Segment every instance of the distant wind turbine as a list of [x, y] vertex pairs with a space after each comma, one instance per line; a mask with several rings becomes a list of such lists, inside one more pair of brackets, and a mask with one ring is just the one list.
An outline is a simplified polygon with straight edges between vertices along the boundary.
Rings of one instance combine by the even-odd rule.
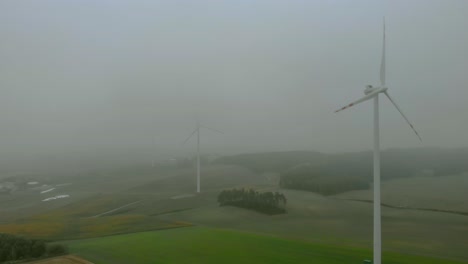
[[382, 57], [380, 69], [380, 87], [374, 87], [370, 85], [367, 85], [364, 91], [365, 95], [364, 97], [334, 112], [341, 111], [355, 105], [373, 98], [374, 100], [374, 150], [373, 154], [374, 178], [373, 218], [374, 222], [373, 230], [373, 264], [381, 264], [381, 215], [380, 174], [380, 161], [379, 118], [379, 104], [378, 97], [380, 93], [385, 94], [390, 101], [400, 113], [421, 141], [421, 138], [413, 126], [395, 102], [389, 95], [385, 83], [385, 21], [384, 19], [383, 28], [383, 42]]
[[200, 193], [200, 128], [205, 128], [221, 134], [225, 134], [224, 133], [218, 130], [201, 125], [199, 121], [197, 121], [197, 124], [195, 129], [183, 143], [184, 145], [196, 132], [197, 136], [197, 193]]

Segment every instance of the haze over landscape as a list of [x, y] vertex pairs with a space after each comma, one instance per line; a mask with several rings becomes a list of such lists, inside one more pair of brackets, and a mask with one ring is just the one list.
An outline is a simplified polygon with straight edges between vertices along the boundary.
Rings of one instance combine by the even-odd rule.
[[[422, 137], [420, 142], [391, 103], [382, 94], [380, 106], [380, 138], [382, 153], [382, 226], [384, 263], [466, 263], [468, 259], [468, 192], [468, 147], [466, 136], [468, 129], [467, 79], [468, 59], [468, 0], [373, 1], [369, 0], [293, 1], [123, 1], [1, 0], [0, 5], [0, 207], [0, 261], [44, 257], [69, 253], [67, 263], [85, 263], [79, 256], [95, 263], [221, 263], [219, 259], [249, 263], [303, 263], [315, 260], [319, 263], [360, 263], [372, 255], [373, 133], [373, 104], [369, 101], [337, 114], [333, 111], [364, 96], [365, 85], [379, 86], [383, 16], [386, 24], [386, 87]], [[199, 121], [205, 127], [200, 130], [201, 193], [195, 191], [197, 141], [195, 137], [184, 143]], [[11, 236], [25, 236], [38, 252], [23, 254], [9, 248]], [[200, 255], [209, 246], [216, 254]], [[229, 255], [244, 249], [245, 256]], [[150, 243], [154, 248], [136, 246]]]
[[402, 108], [420, 131], [424, 140], [422, 144], [415, 139], [397, 112], [385, 102], [382, 112], [382, 147], [466, 147], [465, 132], [468, 128], [466, 78], [468, 37], [463, 32], [468, 25], [466, 1], [287, 1], [204, 1], [200, 2], [164, 1], [1, 1], [0, 6], [0, 44], [1, 120], [3, 131], [0, 136], [4, 156], [17, 157], [71, 153], [129, 152], [128, 159], [140, 151], [177, 154], [188, 150], [180, 144], [194, 126], [197, 117], [205, 124], [225, 131], [227, 135], [202, 138], [205, 150], [223, 154], [262, 151], [308, 149], [325, 152], [359, 151], [371, 148], [371, 105], [362, 105], [343, 115], [332, 114], [336, 108], [360, 96], [366, 84], [377, 84], [381, 42], [381, 21], [385, 14], [387, 21], [387, 83]]

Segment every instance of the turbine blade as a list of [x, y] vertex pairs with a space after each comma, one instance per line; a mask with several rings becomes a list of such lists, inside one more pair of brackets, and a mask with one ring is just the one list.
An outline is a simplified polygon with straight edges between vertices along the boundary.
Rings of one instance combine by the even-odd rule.
[[203, 125], [199, 125], [202, 127], [213, 131], [221, 134], [224, 134], [224, 132], [211, 128]]
[[199, 127], [197, 125], [197, 127], [189, 136], [182, 144], [184, 144], [198, 131]]
[[386, 70], [385, 68], [386, 64], [385, 59], [386, 48], [385, 27], [385, 18], [384, 16], [383, 27], [383, 43], [382, 54], [380, 72], [380, 76], [381, 86], [382, 88], [385, 87]]
[[389, 95], [386, 91], [385, 94], [391, 102], [396, 108], [400, 113], [418, 137], [421, 142], [422, 140], [420, 136], [408, 119], [403, 113], [396, 103], [395, 102]]
[[376, 92], [374, 92], [370, 93], [362, 98], [349, 104], [349, 105], [343, 107], [335, 111], [335, 113], [346, 109], [360, 103], [370, 99], [377, 95], [380, 92], [378, 91]]

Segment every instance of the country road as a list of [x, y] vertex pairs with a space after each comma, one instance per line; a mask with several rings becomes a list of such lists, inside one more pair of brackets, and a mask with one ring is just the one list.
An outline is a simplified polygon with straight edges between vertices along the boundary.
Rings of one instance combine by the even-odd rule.
[[93, 263], [73, 255], [67, 255], [63, 256], [45, 259], [37, 261], [27, 262], [27, 264], [93, 264]]

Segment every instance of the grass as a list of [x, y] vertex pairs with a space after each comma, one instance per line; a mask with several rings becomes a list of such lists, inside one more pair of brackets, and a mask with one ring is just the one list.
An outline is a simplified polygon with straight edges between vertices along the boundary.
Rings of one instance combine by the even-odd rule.
[[[304, 241], [287, 239], [250, 233], [202, 227], [184, 228], [138, 233], [72, 241], [67, 243], [72, 253], [83, 257], [97, 264], [102, 263], [222, 263], [303, 263], [328, 264], [361, 263], [372, 256], [371, 250], [367, 249], [309, 243]], [[384, 252], [383, 257], [384, 264], [402, 264], [406, 263], [417, 264], [455, 264], [460, 262], [389, 252]]]
[[[233, 207], [219, 207], [213, 202], [213, 206], [207, 206], [160, 216], [160, 219], [170, 221], [183, 220], [199, 225], [227, 229], [267, 234], [294, 239], [303, 239], [313, 243], [320, 243], [353, 247], [370, 248], [372, 244], [372, 205], [365, 203], [337, 200], [307, 192], [283, 190], [288, 199], [287, 209], [288, 213], [283, 215], [269, 216], [251, 211]], [[404, 210], [383, 207], [382, 212], [382, 233], [384, 250], [425, 256], [463, 261], [468, 261], [468, 242], [466, 238], [468, 234], [467, 216], [420, 211]]]
[[[31, 214], [23, 214], [24, 210], [18, 212], [18, 216], [6, 217], [0, 213], [0, 232], [22, 234], [31, 237], [55, 240], [79, 239], [164, 229], [194, 224], [200, 226], [267, 234], [284, 238], [282, 243], [292, 243], [295, 247], [281, 246], [292, 252], [303, 245], [296, 240], [308, 240], [302, 244], [315, 251], [323, 247], [317, 244], [334, 245], [337, 250], [350, 249], [342, 254], [352, 260], [342, 263], [362, 263], [362, 259], [371, 257], [370, 251], [360, 249], [372, 247], [372, 204], [340, 200], [335, 198], [353, 198], [352, 193], [346, 193], [351, 197], [325, 197], [309, 192], [283, 190], [288, 199], [286, 215], [269, 216], [233, 207], [219, 207], [216, 202], [217, 188], [247, 186], [259, 188], [254, 182], [260, 182], [263, 189], [274, 190], [263, 175], [255, 175], [238, 168], [220, 166], [208, 169], [203, 186], [210, 186], [202, 194], [186, 198], [172, 199], [176, 196], [193, 192], [193, 170], [175, 171], [173, 177], [182, 181], [171, 182], [172, 176], [167, 178], [168, 184], [159, 186], [160, 182], [153, 179], [138, 178], [139, 182], [147, 181], [156, 185], [144, 184], [143, 192], [138, 189], [100, 194], [88, 192], [88, 188], [113, 190], [118, 185], [108, 186], [109, 180], [82, 186], [76, 183], [66, 188], [77, 188], [76, 193], [68, 192], [72, 197], [80, 197], [59, 208], [51, 203], [37, 204], [40, 208], [31, 208]], [[404, 210], [384, 207], [382, 213], [383, 250], [409, 255], [398, 255], [394, 253], [386, 253], [384, 261], [392, 261], [392, 255], [399, 261], [390, 263], [409, 263], [413, 254], [437, 258], [468, 262], [468, 233], [467, 216], [425, 211]], [[156, 245], [146, 250], [130, 250], [129, 254], [147, 255], [164, 263], [192, 263], [169, 255], [166, 261], [164, 251], [174, 254], [171, 248], [179, 248], [181, 253], [204, 261], [224, 255], [211, 256], [191, 251], [190, 246], [207, 253], [213, 247], [233, 245], [234, 251], [225, 253], [226, 257], [216, 263], [234, 260], [242, 260], [250, 258], [259, 262], [287, 262], [288, 253], [270, 245], [264, 250], [260, 244], [273, 242], [264, 242], [260, 239], [250, 243], [248, 247], [260, 248], [258, 254], [267, 255], [266, 251], [283, 252], [274, 259], [264, 259], [249, 251], [250, 249], [233, 243], [233, 239], [225, 240], [206, 234], [193, 234], [189, 236], [202, 242], [200, 246], [181, 243], [178, 231], [174, 230], [161, 231], [140, 243], [138, 239], [127, 238], [128, 243], [139, 247], [143, 244]], [[384, 203], [386, 190], [395, 199], [405, 199], [422, 206], [422, 202], [432, 205], [466, 207], [466, 192], [461, 191], [466, 185], [466, 177], [446, 177], [437, 178], [429, 177], [422, 179], [401, 179], [383, 183]], [[119, 257], [107, 257], [113, 249], [125, 248], [124, 241], [114, 247], [96, 247], [93, 258], [98, 263], [119, 263]], [[19, 193], [14, 205], [20, 206], [34, 200], [37, 196]], [[304, 255], [301, 260], [292, 259], [297, 262], [322, 263], [336, 263], [329, 260], [325, 262], [302, 261], [315, 257], [302, 250], [298, 255]], [[136, 201], [140, 202], [100, 217], [91, 217]], [[422, 188], [415, 188], [426, 179], [435, 181]], [[120, 263], [139, 263], [124, 258]], [[357, 258], [351, 257], [353, 248], [358, 251]], [[457, 263], [446, 261], [440, 262], [427, 261], [423, 263]], [[456, 191], [451, 192], [453, 184], [460, 186]], [[232, 256], [236, 251], [241, 257], [236, 258]], [[84, 253], [94, 250], [90, 246]], [[437, 188], [446, 185], [448, 190]], [[54, 201], [59, 204], [68, 200]], [[85, 189], [86, 193], [81, 196], [80, 192]], [[408, 190], [414, 190], [410, 197]], [[114, 252], [111, 254], [123, 254], [123, 252]], [[3, 202], [1, 206], [11, 203]], [[116, 239], [121, 236], [111, 236]], [[183, 246], [177, 247], [178, 242]]]
[[28, 219], [21, 223], [0, 224], [0, 233], [5, 233], [28, 236], [26, 237], [55, 240], [87, 238], [127, 233], [181, 227], [190, 226], [190, 223], [184, 222], [162, 221], [153, 217], [139, 214], [131, 215], [120, 215], [91, 218], [69, 218], [49, 219], [45, 219], [41, 221]]
[[[468, 203], [464, 202], [468, 200], [468, 192], [465, 191], [468, 187], [468, 173], [462, 173], [464, 174], [441, 176], [413, 177], [390, 180], [382, 182], [382, 202], [391, 205], [396, 206], [416, 208], [422, 208], [442, 211], [468, 213]], [[360, 191], [354, 191], [337, 195], [336, 197], [342, 198], [364, 200], [372, 200], [372, 190], [362, 190]]]
[[42, 239], [53, 240], [88, 238], [118, 234], [179, 227], [191, 225], [185, 222], [165, 221], [160, 220], [153, 216], [149, 216], [144, 214], [120, 214], [97, 217], [91, 217], [120, 206], [129, 202], [128, 199], [114, 199], [110, 196], [100, 196], [70, 204], [64, 207], [23, 219], [13, 223], [0, 224], [0, 233], [7, 233]]

